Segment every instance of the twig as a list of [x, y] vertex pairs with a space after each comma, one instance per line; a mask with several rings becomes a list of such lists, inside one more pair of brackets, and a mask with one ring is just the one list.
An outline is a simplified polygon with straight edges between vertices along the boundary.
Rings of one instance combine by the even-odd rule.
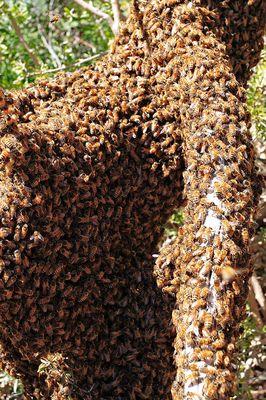
[[252, 286], [250, 285], [248, 297], [248, 301], [250, 306], [251, 312], [253, 315], [256, 321], [258, 328], [262, 328], [263, 326], [263, 322], [260, 315], [258, 305], [256, 301], [254, 291]]
[[11, 24], [17, 35], [21, 43], [25, 49], [28, 53], [30, 57], [35, 64], [39, 66], [41, 65], [39, 60], [27, 43], [18, 24], [16, 20], [13, 16], [8, 10], [7, 13], [7, 14]]
[[102, 39], [105, 41], [107, 40], [107, 38], [102, 26], [102, 24], [98, 24], [98, 28]]
[[111, 0], [112, 9], [114, 21], [113, 24], [113, 30], [115, 34], [117, 34], [119, 30], [119, 27], [120, 21], [124, 19], [123, 14], [122, 14], [119, 0]]
[[27, 77], [41, 75], [52, 73], [60, 71], [65, 70], [72, 67], [81, 65], [85, 63], [89, 62], [93, 60], [101, 57], [107, 54], [108, 52], [109, 51], [105, 51], [103, 52], [102, 52], [93, 56], [86, 58], [75, 63], [74, 63], [64, 66], [58, 68], [50, 69], [42, 71], [38, 71], [33, 73], [27, 74]]
[[108, 22], [113, 32], [116, 33], [114, 29], [114, 22], [110, 15], [106, 13], [94, 6], [93, 5], [91, 2], [87, 2], [83, 0], [74, 0], [75, 2], [81, 6], [95, 15], [104, 19]]
[[43, 27], [38, 23], [38, 30], [40, 34], [42, 40], [44, 44], [44, 45], [50, 54], [53, 61], [54, 61], [54, 65], [58, 67], [62, 67], [62, 64], [60, 60], [52, 46], [47, 40], [45, 36]]
[[[55, 0], [49, 0], [48, 9], [48, 14], [51, 15], [53, 9], [54, 1]], [[51, 24], [49, 23], [47, 27], [48, 29], [48, 39], [49, 43], [51, 43], [51, 39], [52, 33], [51, 28]]]
[[79, 44], [80, 44], [88, 48], [93, 51], [97, 50], [95, 49], [97, 48], [93, 45], [94, 44], [85, 40], [77, 34], [74, 38], [74, 42], [72, 43]]
[[264, 320], [266, 323], [266, 304], [264, 294], [258, 279], [255, 273], [254, 273], [251, 278], [251, 283], [254, 293], [256, 299], [259, 305], [260, 305], [261, 311], [263, 315]]

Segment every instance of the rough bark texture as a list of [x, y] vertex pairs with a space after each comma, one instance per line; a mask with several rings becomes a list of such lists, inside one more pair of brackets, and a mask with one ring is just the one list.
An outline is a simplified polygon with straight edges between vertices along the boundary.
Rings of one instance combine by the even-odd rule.
[[[243, 317], [250, 273], [249, 238], [252, 234], [255, 208], [260, 189], [257, 180], [244, 91], [251, 68], [258, 62], [264, 26], [262, 1], [154, 1], [134, 1], [128, 20], [115, 41], [109, 54], [92, 68], [86, 68], [71, 74], [65, 73], [19, 92], [1, 93], [0, 149], [1, 274], [0, 284], [1, 364], [8, 371], [21, 376], [25, 385], [27, 399], [209, 399], [229, 399], [235, 388], [235, 353], [240, 321]], [[153, 272], [153, 255], [162, 233], [162, 226], [174, 210], [186, 201], [184, 227], [180, 229], [177, 240], [163, 249]]]

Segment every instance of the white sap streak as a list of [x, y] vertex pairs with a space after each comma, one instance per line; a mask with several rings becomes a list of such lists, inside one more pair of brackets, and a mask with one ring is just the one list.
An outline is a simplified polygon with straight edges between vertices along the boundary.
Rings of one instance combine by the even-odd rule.
[[[193, 394], [193, 398], [204, 399], [205, 397], [203, 393], [204, 387], [204, 381], [207, 376], [206, 374], [201, 372], [197, 380], [185, 379], [184, 390], [184, 400], [186, 400], [186, 395], [189, 399]], [[205, 284], [201, 287], [209, 287], [209, 295], [208, 299], [207, 312], [212, 314], [215, 312], [217, 299], [216, 294], [216, 290], [214, 289], [215, 274], [213, 271], [206, 278]], [[223, 235], [221, 231], [221, 216], [216, 213], [211, 209], [208, 212], [203, 225], [208, 228], [212, 229], [214, 235], [220, 235], [223, 240]], [[221, 201], [216, 194], [214, 184], [221, 180], [215, 175], [210, 183], [209, 192], [207, 195], [207, 200], [212, 203], [219, 207], [221, 210], [226, 211], [226, 210]], [[188, 319], [189, 325], [187, 332], [194, 332], [195, 336], [199, 336], [199, 331], [195, 323], [193, 323], [193, 319]], [[185, 345], [184, 352], [187, 357], [194, 352], [194, 348], [191, 346]], [[203, 367], [208, 365], [206, 362], [202, 361], [197, 363], [199, 367], [199, 369]], [[188, 366], [188, 368], [184, 370], [184, 375], [188, 377], [191, 372]], [[202, 256], [202, 260], [206, 262], [206, 256]], [[207, 246], [208, 243], [205, 243], [201, 246]], [[223, 160], [221, 160], [221, 164], [224, 164]], [[201, 313], [201, 310], [198, 311]]]
[[220, 230], [221, 222], [221, 221], [211, 209], [208, 213], [208, 214], [206, 217], [204, 225], [205, 227], [212, 228], [215, 234], [218, 234]]

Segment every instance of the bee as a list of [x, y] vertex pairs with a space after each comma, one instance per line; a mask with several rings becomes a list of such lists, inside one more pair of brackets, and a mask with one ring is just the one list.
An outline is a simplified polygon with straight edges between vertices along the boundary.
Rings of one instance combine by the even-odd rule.
[[232, 287], [235, 295], [238, 296], [239, 296], [239, 295], [241, 292], [239, 286], [236, 281], [233, 281], [232, 283]]
[[227, 256], [228, 252], [226, 250], [222, 249], [223, 250], [216, 249], [214, 252], [214, 258], [217, 264], [221, 264], [225, 259]]
[[233, 343], [229, 343], [227, 347], [227, 351], [230, 353], [235, 351], [235, 345]]
[[241, 253], [241, 252], [240, 248], [236, 245], [231, 245], [230, 249], [230, 253], [233, 261], [236, 261], [237, 260]]
[[15, 162], [14, 160], [10, 159], [8, 163], [5, 164], [5, 172], [7, 176], [10, 176], [11, 175], [13, 170], [13, 166]]
[[190, 200], [192, 200], [194, 202], [198, 202], [200, 200], [201, 196], [201, 192], [199, 190], [195, 190], [191, 193], [190, 194]]
[[201, 319], [204, 324], [204, 326], [208, 329], [210, 329], [212, 327], [213, 323], [213, 318], [211, 314], [206, 312], [202, 315]]
[[178, 310], [173, 310], [172, 315], [172, 321], [174, 325], [178, 327], [180, 319], [180, 312], [179, 314]]
[[215, 398], [215, 397], [217, 393], [217, 385], [212, 382], [213, 381], [208, 378], [207, 377], [204, 381], [204, 394], [209, 398]]
[[15, 275], [14, 275], [10, 277], [6, 285], [7, 287], [8, 288], [14, 285], [14, 284], [17, 280], [17, 276]]
[[189, 369], [192, 371], [199, 371], [199, 369], [200, 369], [198, 364], [196, 363], [192, 363], [189, 365]]
[[123, 190], [122, 187], [117, 187], [114, 191], [114, 197], [115, 199], [119, 198], [122, 194]]
[[22, 262], [21, 254], [20, 250], [15, 250], [14, 254], [15, 262], [16, 264], [20, 265]]
[[30, 240], [34, 242], [36, 244], [37, 244], [44, 241], [44, 237], [39, 233], [41, 232], [36, 231], [35, 230], [33, 234], [30, 238]]
[[26, 235], [27, 237], [28, 229], [28, 224], [23, 224], [21, 228], [21, 238], [24, 239], [25, 239]]
[[241, 233], [243, 242], [246, 247], [249, 243], [250, 237], [249, 239], [249, 234], [248, 229], [244, 228]]
[[237, 211], [234, 215], [234, 217], [235, 217], [237, 221], [242, 223], [245, 222], [246, 218], [244, 215], [238, 212]]
[[[211, 344], [212, 340], [210, 337], [206, 337], [202, 338], [202, 337], [198, 339], [197, 340], [197, 344], [202, 347], [205, 346], [209, 346]], [[192, 343], [190, 344], [195, 345], [195, 341]], [[188, 345], [191, 345], [188, 343], [187, 341]], [[203, 333], [203, 330], [202, 331]]]
[[186, 382], [198, 380], [199, 376], [199, 372], [198, 371], [194, 371], [190, 373], [191, 374], [186, 375]]
[[[212, 246], [208, 246], [210, 247], [206, 247], [205, 253], [206, 257], [207, 260], [211, 260], [213, 258], [214, 254], [214, 250]], [[205, 265], [207, 265], [206, 263]]]
[[183, 338], [181, 338], [178, 336], [177, 335], [174, 341], [174, 345], [175, 349], [178, 349], [179, 350], [183, 348], [184, 346], [184, 342]]
[[216, 352], [215, 355], [215, 360], [214, 364], [217, 366], [221, 366], [223, 365], [224, 355], [223, 351], [220, 350]]
[[216, 235], [214, 238], [213, 243], [214, 247], [220, 249], [222, 245], [222, 240], [220, 235]]
[[212, 229], [210, 228], [205, 228], [204, 231], [201, 236], [202, 236], [203, 239], [209, 242], [212, 238], [214, 235], [214, 233]]
[[210, 350], [202, 350], [199, 355], [200, 359], [206, 360], [210, 360], [213, 357], [214, 353]]
[[1, 159], [6, 160], [10, 158], [11, 154], [11, 152], [9, 148], [4, 148], [1, 153]]
[[35, 198], [33, 199], [32, 203], [36, 205], [39, 205], [43, 203], [43, 198], [41, 194], [36, 194]]
[[50, 23], [55, 23], [59, 21], [60, 20], [60, 16], [58, 15], [54, 15], [50, 17]]
[[[216, 148], [212, 148], [211, 151], [211, 156], [214, 161], [217, 160], [219, 160], [221, 157], [221, 150]], [[218, 192], [217, 187], [215, 187], [217, 191], [218, 194], [219, 192], [219, 190]]]
[[192, 306], [193, 310], [197, 310], [197, 309], [205, 307], [207, 303], [206, 302], [204, 299], [200, 299], [198, 300], [192, 304]]
[[4, 227], [2, 228], [0, 228], [0, 239], [4, 239], [8, 237], [11, 233], [12, 232], [10, 228]]
[[218, 266], [215, 270], [215, 272], [216, 274], [221, 276], [223, 280], [229, 282], [235, 279], [236, 275], [236, 270], [230, 266], [222, 267]]
[[227, 368], [230, 364], [230, 358], [227, 356], [225, 356], [224, 359], [224, 364]]
[[205, 262], [203, 266], [199, 272], [201, 276], [205, 276], [209, 275], [209, 274], [212, 270], [212, 264], [209, 260], [209, 262]]
[[190, 262], [193, 258], [193, 254], [189, 253], [185, 253], [183, 257], [182, 256], [182, 261], [186, 264]]
[[226, 235], [231, 236], [233, 235], [235, 230], [233, 226], [229, 221], [224, 219], [224, 220], [221, 221], [221, 226], [222, 230]]

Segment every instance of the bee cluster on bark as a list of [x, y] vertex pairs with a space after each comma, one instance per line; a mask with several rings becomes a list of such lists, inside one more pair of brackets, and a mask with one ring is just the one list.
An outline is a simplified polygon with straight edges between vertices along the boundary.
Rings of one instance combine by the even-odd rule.
[[[263, 1], [211, 1], [145, 0], [133, 2], [128, 19], [115, 39], [109, 54], [92, 67], [84, 68], [72, 73], [63, 73], [16, 92], [0, 92], [0, 214], [0, 287], [1, 365], [5, 370], [22, 378], [26, 399], [83, 399], [152, 400], [229, 399], [235, 389], [235, 357], [240, 323], [245, 313], [248, 279], [252, 271], [248, 244], [254, 229], [254, 215], [260, 188], [254, 163], [254, 150], [249, 132], [250, 120], [245, 105], [245, 87], [253, 66], [258, 62], [262, 44], [264, 20]], [[175, 241], [163, 247], [154, 267], [153, 254], [162, 235], [164, 224], [175, 209], [185, 204], [185, 222]]]

